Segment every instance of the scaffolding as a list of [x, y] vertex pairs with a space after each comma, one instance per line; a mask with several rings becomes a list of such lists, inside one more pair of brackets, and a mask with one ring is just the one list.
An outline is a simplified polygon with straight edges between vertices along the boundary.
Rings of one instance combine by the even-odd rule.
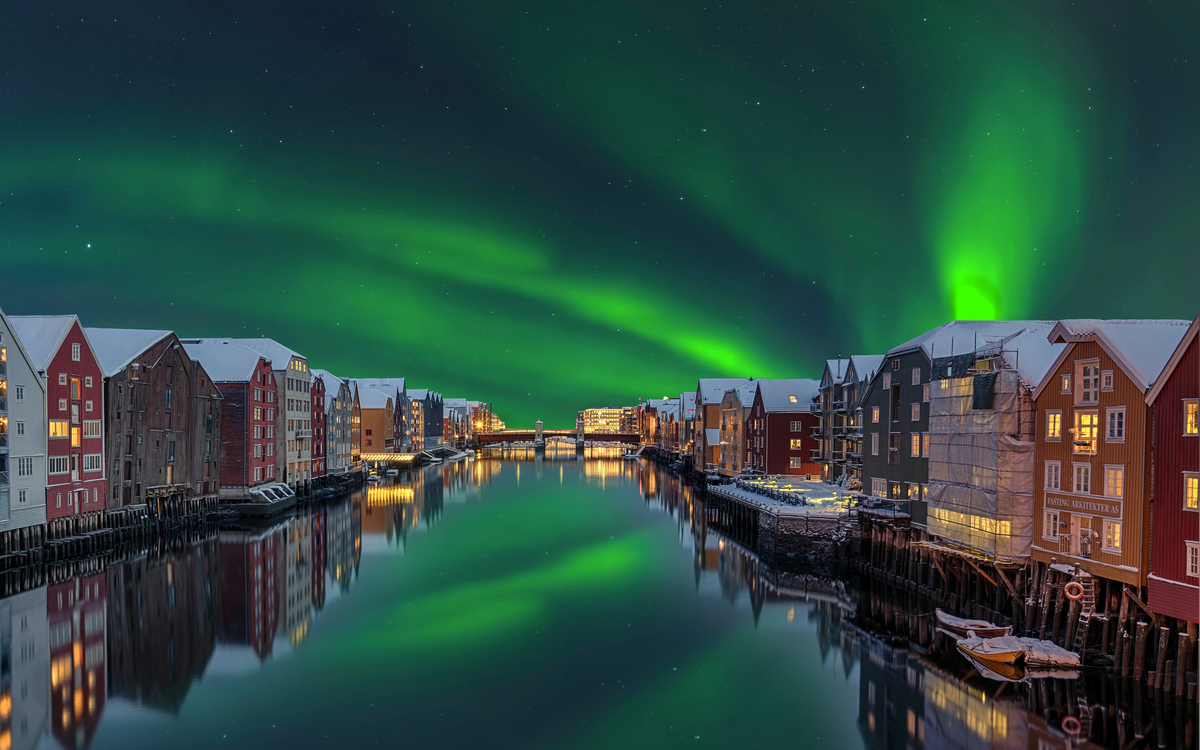
[[951, 369], [952, 376], [931, 383], [929, 478], [929, 531], [945, 540], [1001, 561], [1013, 561], [1029, 555], [1033, 529], [1033, 484], [1035, 475], [1032, 402], [1015, 369], [1004, 369], [1004, 356], [976, 356], [971, 367]]

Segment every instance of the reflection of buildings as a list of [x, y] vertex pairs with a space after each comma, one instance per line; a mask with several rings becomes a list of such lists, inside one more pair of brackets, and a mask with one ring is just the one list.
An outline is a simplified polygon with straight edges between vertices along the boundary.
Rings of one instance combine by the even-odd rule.
[[357, 571], [358, 554], [361, 543], [361, 502], [356, 495], [353, 499], [349, 499], [335, 505], [328, 506], [325, 511], [325, 564], [331, 578], [342, 592], [349, 591], [352, 576]]
[[310, 517], [295, 517], [288, 520], [281, 529], [283, 558], [282, 564], [275, 566], [281, 582], [277, 590], [281, 599], [281, 621], [292, 646], [298, 645], [306, 637], [312, 613], [312, 552], [311, 521]]
[[924, 680], [926, 672], [916, 659], [910, 659], [907, 642], [889, 642], [866, 634], [860, 641], [860, 707], [859, 724], [868, 748], [926, 748], [926, 728]]
[[221, 579], [217, 571], [219, 546], [215, 537], [163, 558], [149, 559], [144, 557], [110, 567], [107, 572], [109, 589], [113, 593], [108, 602], [108, 653], [110, 694], [178, 712], [194, 679], [203, 674], [214, 648], [220, 619]]
[[931, 666], [924, 671], [924, 681], [926, 748], [981, 748], [1023, 750], [1029, 747], [1029, 714], [1024, 704], [1012, 694], [989, 693]]
[[256, 532], [238, 531], [222, 531], [219, 537], [221, 569], [221, 628], [219, 639], [222, 643], [248, 645], [261, 660], [270, 654], [278, 619], [278, 599], [276, 590], [277, 550], [278, 528]]
[[311, 516], [311, 534], [312, 566], [311, 599], [313, 608], [318, 612], [325, 606], [326, 556], [327, 548], [326, 533], [327, 529], [326, 524], [327, 512], [324, 505], [314, 509]]
[[0, 748], [22, 750], [33, 748], [46, 731], [49, 707], [47, 678], [50, 672], [47, 613], [47, 588], [40, 587], [3, 600], [0, 604]]
[[47, 603], [51, 684], [51, 726], [54, 736], [64, 747], [76, 750], [89, 746], [106, 703], [106, 620], [107, 574], [99, 573], [49, 586]]

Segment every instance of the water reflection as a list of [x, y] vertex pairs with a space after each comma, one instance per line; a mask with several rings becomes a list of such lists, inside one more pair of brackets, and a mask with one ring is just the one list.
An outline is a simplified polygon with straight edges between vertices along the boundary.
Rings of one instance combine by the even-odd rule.
[[[1144, 693], [1142, 686], [1087, 670], [1079, 680], [1035, 679], [1011, 683], [988, 682], [954, 653], [936, 658], [921, 646], [928, 629], [919, 607], [888, 590], [864, 581], [818, 575], [780, 560], [764, 560], [734, 528], [725, 528], [699, 492], [652, 465], [601, 452], [584, 460], [565, 450], [539, 454], [511, 451], [505, 456], [430, 467], [388, 479], [346, 499], [272, 522], [222, 528], [193, 543], [148, 550], [78, 572], [0, 599], [0, 750], [46, 746], [88, 748], [118, 705], [133, 705], [180, 722], [199, 678], [279, 670], [278, 660], [312, 646], [326, 620], [359, 585], [365, 542], [407, 567], [421, 557], [401, 557], [412, 534], [430, 533], [460, 505], [490, 502], [492, 486], [522, 481], [610, 488], [605, 501], [650, 509], [636, 514], [666, 534], [664, 555], [680, 562], [675, 590], [696, 590], [702, 611], [730, 612], [761, 645], [780, 634], [817, 654], [812, 671], [797, 678], [837, 681], [848, 695], [846, 725], [869, 748], [1050, 748], [1195, 747], [1196, 706]], [[424, 606], [453, 624], [456, 611], [438, 610], [461, 601], [476, 609], [488, 599], [440, 590], [440, 569], [432, 575]], [[800, 738], [812, 717], [786, 696], [762, 696], [774, 712], [787, 711]], [[527, 596], [531, 580], [551, 575], [535, 567], [533, 572], [487, 580], [492, 589], [510, 587]], [[708, 625], [696, 620], [690, 633], [671, 628], [664, 650], [693, 638], [715, 653], [721, 643], [702, 640]], [[606, 690], [605, 680], [621, 678], [618, 689], [635, 688], [634, 669], [620, 665], [588, 690]], [[647, 693], [634, 701], [640, 711], [670, 701], [670, 693]], [[536, 690], [538, 667], [514, 659], [507, 668], [530, 671], [530, 690]], [[597, 630], [583, 641], [586, 655], [612, 632]], [[479, 667], [473, 654], [467, 671], [453, 675], [453, 682], [470, 681]], [[662, 563], [637, 573], [645, 579], [661, 574]], [[640, 664], [654, 654], [630, 651], [629, 658]], [[446, 686], [429, 687], [431, 699], [441, 700]], [[587, 627], [582, 616], [571, 627]], [[554, 655], [568, 647], [553, 643]], [[717, 691], [717, 703], [731, 698]]]

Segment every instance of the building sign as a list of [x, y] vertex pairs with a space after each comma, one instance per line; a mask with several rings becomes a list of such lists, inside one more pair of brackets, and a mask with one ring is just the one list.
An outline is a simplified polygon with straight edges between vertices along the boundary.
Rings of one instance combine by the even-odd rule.
[[1097, 498], [1061, 497], [1046, 495], [1045, 507], [1049, 509], [1058, 509], [1078, 513], [1116, 518], [1122, 518], [1122, 501], [1105, 498]]

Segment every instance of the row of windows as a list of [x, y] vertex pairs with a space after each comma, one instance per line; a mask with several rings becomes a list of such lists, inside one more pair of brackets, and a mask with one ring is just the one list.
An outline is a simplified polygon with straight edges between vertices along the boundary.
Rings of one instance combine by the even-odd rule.
[[1102, 544], [1102, 550], [1111, 553], [1120, 553], [1122, 545], [1122, 521], [1103, 519], [1101, 529], [1091, 529], [1092, 524], [1102, 521], [1094, 517], [1073, 515], [1071, 528], [1066, 534], [1062, 533], [1067, 523], [1061, 520], [1060, 512], [1056, 510], [1044, 510], [1042, 538], [1049, 541], [1061, 541], [1064, 536], [1070, 535], [1072, 553], [1079, 553], [1082, 548], [1091, 546], [1094, 538], [1099, 537]]
[[[1109, 497], [1123, 498], [1123, 479], [1124, 471], [1122, 465], [1104, 465], [1104, 483], [1102, 489], [1102, 494]], [[1090, 464], [1075, 463], [1073, 467], [1071, 491], [1080, 494], [1090, 494], [1092, 490], [1092, 473]], [[1044, 472], [1044, 489], [1062, 491], [1061, 465], [1060, 461], [1045, 461]]]
[[888, 479], [872, 478], [871, 483], [871, 495], [882, 498], [927, 500], [928, 494], [928, 485], [917, 483], [893, 482], [889, 483]]
[[[48, 473], [52, 475], [68, 474], [71, 470], [71, 464], [73, 459], [77, 459], [77, 456], [51, 456], [48, 460]], [[85, 454], [83, 457], [83, 470], [86, 472], [95, 472], [102, 471], [101, 458], [101, 454]]]
[[[263, 429], [264, 425], [254, 425], [252, 434], [253, 434], [254, 439], [263, 439], [264, 435]], [[274, 438], [274, 425], [272, 424], [265, 425], [266, 431], [265, 435], [268, 440]]]
[[[930, 445], [930, 433], [922, 433], [914, 432], [910, 434], [909, 447], [910, 457], [928, 457]], [[871, 433], [871, 455], [876, 456], [880, 455], [880, 433]], [[899, 439], [899, 434], [891, 434], [890, 437], [894, 442], [898, 443]], [[890, 447], [898, 450], [899, 444]]]
[[273, 478], [275, 466], [273, 464], [265, 467], [255, 467], [253, 470], [253, 482], [259, 482], [266, 478]]

